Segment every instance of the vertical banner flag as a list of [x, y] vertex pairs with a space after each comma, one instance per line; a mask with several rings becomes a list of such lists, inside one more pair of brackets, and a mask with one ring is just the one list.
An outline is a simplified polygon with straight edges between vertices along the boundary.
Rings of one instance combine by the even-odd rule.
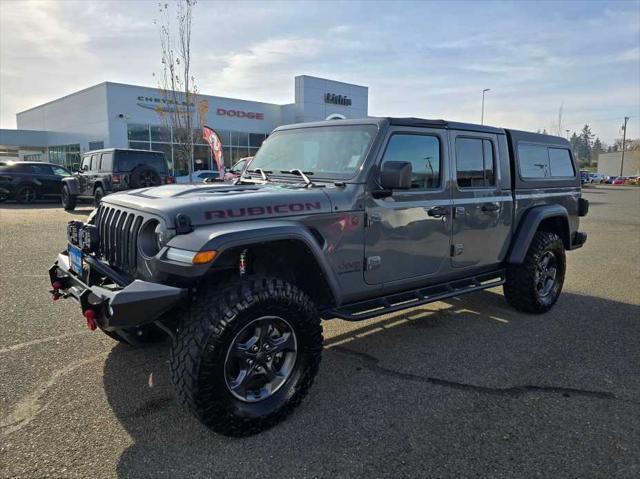
[[219, 137], [215, 131], [211, 128], [203, 124], [203, 137], [209, 145], [213, 153], [218, 169], [219, 175], [221, 179], [224, 177], [224, 167], [223, 146], [221, 141]]

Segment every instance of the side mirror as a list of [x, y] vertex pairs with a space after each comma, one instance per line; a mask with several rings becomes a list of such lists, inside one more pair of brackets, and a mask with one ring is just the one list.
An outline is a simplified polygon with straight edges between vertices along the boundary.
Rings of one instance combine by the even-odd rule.
[[386, 190], [403, 189], [408, 189], [411, 187], [412, 165], [410, 162], [402, 161], [387, 161], [382, 164], [381, 170], [380, 181], [382, 188]]
[[82, 166], [82, 171], [87, 171], [89, 170], [89, 166], [85, 164], [85, 165]]

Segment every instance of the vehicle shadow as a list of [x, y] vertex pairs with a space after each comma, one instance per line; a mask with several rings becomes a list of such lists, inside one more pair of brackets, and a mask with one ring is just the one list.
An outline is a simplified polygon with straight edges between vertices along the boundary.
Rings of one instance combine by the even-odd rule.
[[[63, 211], [62, 207], [59, 202], [51, 202], [37, 201], [31, 204], [9, 203], [0, 203], [0, 210], [59, 210]], [[73, 215], [87, 216], [94, 208], [91, 204], [84, 205], [78, 205], [78, 207], [72, 211], [67, 211], [66, 213]]]
[[[554, 309], [545, 315], [525, 315], [508, 308], [501, 293], [485, 291], [361, 323], [325, 322], [326, 339], [322, 367], [308, 398], [285, 422], [256, 436], [240, 439], [227, 438], [209, 431], [177, 404], [168, 372], [168, 343], [135, 350], [119, 344], [110, 352], [104, 366], [104, 385], [108, 403], [134, 442], [122, 454], [116, 469], [120, 478], [163, 477], [237, 477], [241, 475], [268, 477], [351, 477], [358, 476], [417, 477], [438, 470], [437, 476], [467, 476], [491, 470], [492, 474], [512, 476], [527, 470], [546, 471], [553, 476], [615, 473], [617, 466], [610, 456], [615, 443], [631, 451], [640, 447], [638, 409], [640, 402], [638, 306], [565, 292]], [[571, 461], [562, 461], [568, 443], [571, 448]], [[590, 444], [574, 440], [588, 432]]]

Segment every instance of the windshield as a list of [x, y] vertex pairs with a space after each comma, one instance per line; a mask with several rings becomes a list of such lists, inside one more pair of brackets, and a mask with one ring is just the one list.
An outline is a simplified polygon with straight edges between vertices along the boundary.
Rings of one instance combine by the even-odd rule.
[[129, 172], [140, 165], [149, 165], [155, 168], [160, 173], [166, 173], [168, 170], [168, 166], [163, 154], [139, 151], [116, 151], [117, 167], [117, 171], [125, 172]]
[[323, 177], [335, 179], [347, 179], [353, 177], [357, 169], [361, 164], [377, 131], [377, 125], [339, 125], [334, 126], [302, 128], [278, 131], [272, 134], [263, 144], [252, 161], [250, 167], [251, 171], [260, 168], [266, 172], [276, 174], [294, 169], [299, 169], [316, 177]]

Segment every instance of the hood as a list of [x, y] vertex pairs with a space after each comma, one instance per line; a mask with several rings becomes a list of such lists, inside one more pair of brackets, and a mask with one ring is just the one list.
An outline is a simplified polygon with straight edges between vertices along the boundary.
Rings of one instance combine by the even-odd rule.
[[142, 211], [163, 217], [168, 227], [174, 227], [175, 216], [179, 213], [189, 216], [192, 226], [235, 221], [325, 213], [330, 212], [332, 207], [328, 195], [324, 193], [322, 188], [307, 188], [297, 185], [277, 184], [273, 183], [258, 185], [235, 185], [218, 183], [214, 184], [189, 185], [177, 184], [121, 192], [108, 195], [101, 201], [106, 204]]

